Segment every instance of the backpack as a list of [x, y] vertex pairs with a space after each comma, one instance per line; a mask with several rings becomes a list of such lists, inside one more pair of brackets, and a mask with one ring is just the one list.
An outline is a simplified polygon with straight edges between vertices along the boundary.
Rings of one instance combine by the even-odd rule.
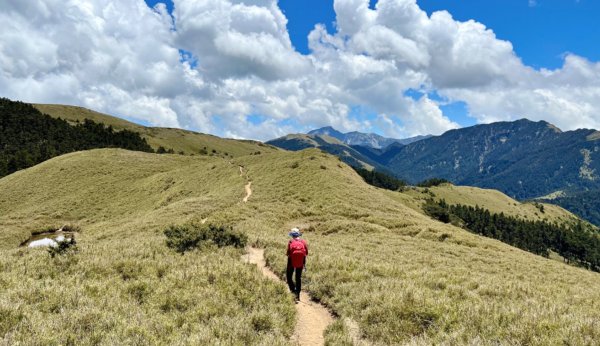
[[290, 249], [290, 253], [292, 257], [302, 257], [306, 256], [306, 248], [304, 242], [300, 240], [292, 240], [289, 245]]

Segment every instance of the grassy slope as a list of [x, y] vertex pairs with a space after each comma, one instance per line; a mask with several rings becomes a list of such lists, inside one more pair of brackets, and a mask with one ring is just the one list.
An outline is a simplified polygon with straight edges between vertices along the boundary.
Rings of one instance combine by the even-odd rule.
[[513, 199], [497, 190], [466, 186], [457, 186], [450, 184], [444, 184], [436, 187], [408, 189], [405, 193], [421, 203], [426, 199], [432, 197], [437, 200], [444, 199], [450, 204], [460, 204], [474, 206], [478, 205], [495, 213], [500, 213], [529, 220], [543, 220], [560, 223], [577, 221], [577, 217], [571, 213], [557, 205], [542, 203], [538, 203], [544, 206], [544, 214], [532, 203], [522, 203]]
[[[242, 251], [226, 249], [196, 252], [182, 256], [166, 248], [162, 231], [167, 226], [206, 216], [215, 210], [229, 208], [242, 198], [245, 181], [239, 177], [239, 169], [222, 158], [148, 154], [121, 150], [106, 149], [68, 154], [0, 179], [0, 220], [2, 255], [0, 261], [0, 285], [3, 293], [0, 298], [0, 333], [8, 343], [72, 344], [94, 344], [100, 340], [104, 344], [214, 344], [218, 342], [248, 344], [270, 342], [285, 344], [294, 318], [293, 303], [283, 287], [264, 280], [254, 268], [238, 261]], [[17, 249], [16, 245], [31, 231], [50, 225], [61, 225], [68, 222], [80, 224], [84, 230], [78, 237], [80, 253], [70, 257], [51, 260], [44, 250]]]
[[[293, 306], [283, 287], [260, 279], [259, 272], [238, 262], [239, 252], [231, 250], [198, 251], [181, 257], [165, 249], [162, 229], [169, 224], [208, 218], [208, 222], [226, 222], [249, 234], [253, 242], [266, 247], [268, 263], [281, 274], [284, 269], [286, 230], [293, 225], [313, 226], [304, 234], [312, 249], [304, 286], [340, 315], [340, 322], [329, 330], [328, 340], [337, 344], [349, 339], [348, 321], [356, 321], [362, 336], [377, 343], [473, 343], [556, 344], [567, 340], [576, 345], [600, 339], [600, 275], [551, 261], [434, 221], [405, 205], [412, 197], [375, 188], [365, 184], [355, 172], [334, 157], [312, 150], [239, 157], [231, 164], [220, 158], [145, 154], [116, 150], [96, 150], [65, 155], [0, 180], [0, 202], [3, 255], [0, 259], [0, 284], [7, 294], [0, 295], [0, 314], [11, 317], [0, 321], [0, 332], [9, 331], [8, 340], [65, 342], [64, 335], [74, 336], [80, 343], [104, 336], [104, 342], [118, 341], [193, 342], [237, 341], [253, 343], [269, 340], [279, 344], [289, 335]], [[29, 232], [47, 224], [59, 224], [69, 221], [82, 225], [80, 254], [52, 262], [42, 250], [22, 250], [14, 248]], [[241, 203], [246, 177], [240, 177], [237, 165], [243, 165], [254, 190], [248, 204]], [[65, 335], [44, 334], [51, 329], [66, 329]]]
[[38, 104], [33, 105], [42, 112], [54, 117], [59, 117], [71, 121], [82, 121], [87, 118], [97, 122], [101, 122], [107, 125], [112, 125], [116, 130], [126, 129], [140, 133], [148, 142], [152, 147], [156, 149], [160, 146], [173, 149], [176, 153], [182, 151], [187, 154], [198, 154], [200, 149], [206, 147], [209, 153], [214, 149], [221, 155], [225, 153], [234, 156], [247, 155], [258, 151], [265, 152], [270, 152], [276, 150], [275, 148], [255, 141], [242, 141], [230, 139], [225, 139], [210, 135], [180, 129], [168, 128], [146, 127], [115, 117], [97, 112], [81, 107], [62, 105]]

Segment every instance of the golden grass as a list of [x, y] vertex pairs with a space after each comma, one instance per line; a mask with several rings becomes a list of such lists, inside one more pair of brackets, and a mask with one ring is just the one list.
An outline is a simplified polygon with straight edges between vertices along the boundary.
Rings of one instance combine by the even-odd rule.
[[[432, 220], [419, 212], [417, 197], [370, 187], [348, 166], [331, 156], [312, 149], [299, 152], [276, 152], [235, 158], [231, 164], [221, 158], [147, 154], [116, 150], [97, 150], [70, 154], [0, 179], [1, 288], [0, 311], [5, 341], [29, 343], [48, 332], [44, 343], [121, 343], [285, 343], [293, 328], [293, 303], [282, 285], [263, 280], [257, 269], [239, 262], [239, 251], [206, 249], [179, 256], [165, 248], [162, 230], [168, 225], [208, 218], [208, 222], [225, 223], [247, 233], [253, 243], [265, 247], [268, 264], [281, 276], [285, 268], [285, 248], [288, 228], [297, 225], [311, 227], [304, 233], [311, 249], [304, 287], [339, 315], [339, 321], [328, 330], [327, 339], [332, 344], [347, 344], [357, 336], [377, 344], [595, 344], [600, 340], [600, 275], [537, 256]], [[44, 251], [15, 248], [36, 227], [65, 222], [81, 224], [80, 253], [52, 261]], [[247, 203], [241, 203], [247, 178], [240, 175], [237, 165], [242, 165], [254, 192]], [[66, 330], [64, 335], [52, 334], [49, 330]]]
[[54, 117], [58, 117], [70, 121], [82, 121], [86, 118], [112, 126], [117, 130], [125, 129], [140, 133], [154, 149], [158, 149], [161, 145], [167, 149], [173, 149], [176, 153], [183, 152], [189, 155], [191, 154], [198, 155], [201, 149], [205, 149], [210, 155], [214, 149], [217, 156], [236, 156], [247, 155], [258, 152], [264, 153], [279, 150], [271, 146], [254, 141], [242, 141], [217, 137], [212, 135], [199, 133], [191, 131], [172, 128], [146, 127], [115, 117], [97, 112], [81, 107], [62, 105], [40, 104], [32, 104], [40, 111]]
[[422, 188], [416, 187], [407, 189], [404, 193], [416, 199], [417, 204], [423, 203], [428, 198], [433, 198], [437, 200], [445, 199], [448, 204], [459, 204], [473, 206], [479, 206], [489, 210], [494, 213], [502, 213], [511, 216], [529, 220], [568, 223], [578, 220], [576, 216], [559, 206], [545, 203], [536, 203], [539, 205], [543, 205], [544, 213], [532, 202], [522, 203], [513, 199], [497, 190], [466, 186], [457, 186], [450, 184], [442, 184], [444, 185], [427, 188]]

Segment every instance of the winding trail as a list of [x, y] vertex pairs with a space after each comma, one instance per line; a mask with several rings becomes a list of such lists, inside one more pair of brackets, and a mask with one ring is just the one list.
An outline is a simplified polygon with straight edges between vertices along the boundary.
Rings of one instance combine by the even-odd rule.
[[245, 185], [245, 189], [246, 195], [243, 199], [244, 204], [245, 203], [247, 202], [249, 197], [252, 195], [252, 191], [251, 186], [252, 182], [250, 181]]
[[[324, 339], [323, 334], [328, 325], [332, 323], [334, 319], [330, 312], [324, 306], [312, 301], [310, 296], [306, 292], [301, 292], [300, 302], [295, 305], [297, 313], [297, 321], [291, 341], [295, 344], [303, 346], [324, 345]], [[262, 272], [264, 276], [275, 281], [280, 281], [279, 277], [267, 267], [264, 257], [264, 250], [256, 248], [250, 247], [247, 254], [242, 256], [243, 262], [256, 264]]]
[[249, 197], [252, 195], [252, 191], [251, 187], [252, 181], [250, 181], [248, 176], [247, 172], [244, 171], [244, 167], [240, 165], [239, 166], [240, 177], [244, 177], [244, 173], [245, 175], [245, 179], [247, 182], [247, 184], [245, 186], [245, 192], [246, 194], [243, 200], [244, 203], [248, 202]]

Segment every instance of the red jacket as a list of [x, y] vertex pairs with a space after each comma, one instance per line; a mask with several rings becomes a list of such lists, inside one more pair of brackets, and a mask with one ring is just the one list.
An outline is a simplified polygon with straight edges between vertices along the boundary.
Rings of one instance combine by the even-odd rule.
[[304, 264], [305, 257], [308, 256], [308, 247], [306, 241], [303, 239], [296, 238], [298, 239], [291, 239], [288, 243], [287, 252], [287, 256], [290, 258], [292, 267], [297, 268], [303, 268]]

